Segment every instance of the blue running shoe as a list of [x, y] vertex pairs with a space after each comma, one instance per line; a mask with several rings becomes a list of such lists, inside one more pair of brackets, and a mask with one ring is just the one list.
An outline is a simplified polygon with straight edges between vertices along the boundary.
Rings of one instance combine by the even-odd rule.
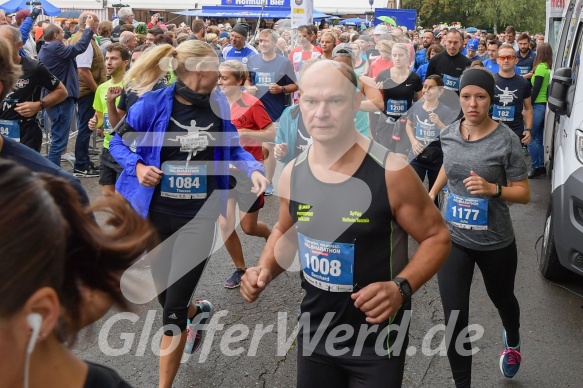
[[204, 336], [206, 329], [206, 325], [208, 324], [213, 313], [213, 306], [208, 300], [198, 300], [196, 303], [197, 312], [192, 322], [188, 319], [187, 324], [187, 339], [184, 351], [186, 353], [191, 354], [197, 351], [200, 347], [204, 340]]
[[520, 344], [515, 347], [509, 347], [507, 343], [506, 333], [504, 330], [503, 336], [503, 340], [505, 349], [501, 353], [500, 363], [500, 367], [501, 371], [505, 377], [510, 378], [514, 377], [518, 371], [521, 363]]
[[235, 272], [232, 274], [230, 278], [225, 281], [224, 286], [225, 288], [229, 288], [232, 289], [240, 286], [242, 276], [243, 276], [245, 272], [243, 269], [237, 268]]
[[272, 184], [270, 183], [266, 189], [265, 193], [263, 194], [266, 196], [270, 196], [274, 193], [274, 189]]

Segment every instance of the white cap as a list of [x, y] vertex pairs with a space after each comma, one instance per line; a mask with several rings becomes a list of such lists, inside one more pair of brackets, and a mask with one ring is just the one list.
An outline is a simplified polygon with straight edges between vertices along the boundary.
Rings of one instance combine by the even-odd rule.
[[385, 25], [379, 24], [374, 29], [373, 35], [389, 34], [389, 30], [388, 29]]

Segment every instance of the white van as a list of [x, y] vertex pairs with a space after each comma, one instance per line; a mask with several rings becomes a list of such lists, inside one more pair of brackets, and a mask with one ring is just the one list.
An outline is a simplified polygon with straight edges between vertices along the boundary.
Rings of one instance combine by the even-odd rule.
[[[561, 279], [571, 271], [583, 275], [583, 68], [580, 63], [583, 52], [583, 29], [582, 0], [570, 0], [564, 9], [562, 17], [563, 20], [553, 47], [554, 54], [553, 71], [548, 91], [548, 106], [544, 137], [547, 170], [551, 172], [552, 190], [544, 231], [543, 244], [543, 253], [539, 267], [543, 276], [551, 281]], [[554, 25], [548, 19], [547, 27]]]

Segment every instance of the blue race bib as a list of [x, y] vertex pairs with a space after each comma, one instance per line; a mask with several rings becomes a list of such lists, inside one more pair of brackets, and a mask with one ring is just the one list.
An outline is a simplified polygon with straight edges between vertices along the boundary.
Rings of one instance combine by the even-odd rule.
[[499, 121], [506, 121], [511, 122], [509, 121], [514, 121], [515, 107], [516, 106], [505, 106], [493, 105], [492, 119]]
[[530, 72], [531, 68], [527, 66], [517, 66], [518, 70], [519, 70], [519, 74], [520, 76], [524, 76], [526, 74]]
[[330, 292], [353, 292], [354, 280], [354, 255], [355, 245], [349, 243], [327, 242], [310, 238], [305, 236], [298, 232], [299, 252], [304, 278], [315, 287]]
[[466, 197], [460, 196], [449, 192], [446, 211], [446, 221], [450, 222], [453, 226], [464, 229], [479, 230], [488, 230], [488, 201], [482, 198]]
[[407, 100], [395, 100], [389, 99], [387, 102], [387, 113], [393, 115], [401, 115], [407, 112], [408, 106]]
[[439, 133], [437, 126], [435, 124], [431, 123], [417, 121], [415, 124], [415, 136], [418, 140], [427, 142], [431, 142], [438, 139]]
[[0, 120], [0, 134], [8, 137], [16, 141], [20, 142], [20, 126], [18, 122], [14, 120]]
[[256, 72], [255, 75], [255, 84], [259, 86], [269, 86], [269, 84], [274, 83], [275, 83], [275, 73], [269, 72]]
[[103, 120], [103, 128], [106, 132], [111, 133], [113, 132], [113, 129], [109, 120], [108, 113], [104, 113]]
[[183, 162], [164, 162], [161, 168], [163, 172], [161, 183], [161, 196], [176, 199], [206, 199], [207, 195], [207, 166], [199, 164], [187, 165]]
[[457, 91], [459, 90], [459, 86], [460, 78], [458, 77], [453, 77], [446, 74], [445, 73], [443, 78], [444, 84], [444, 88], [447, 89]]

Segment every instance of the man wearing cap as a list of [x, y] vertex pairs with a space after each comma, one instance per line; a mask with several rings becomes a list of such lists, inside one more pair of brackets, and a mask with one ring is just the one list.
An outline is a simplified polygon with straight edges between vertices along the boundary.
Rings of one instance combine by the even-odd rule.
[[445, 89], [453, 90], [459, 93], [459, 82], [462, 72], [471, 65], [471, 60], [460, 53], [463, 41], [463, 36], [461, 32], [455, 29], [453, 29], [447, 33], [445, 41], [446, 50], [436, 55], [430, 60], [427, 71], [426, 77], [435, 74], [439, 75], [443, 79]]
[[224, 60], [236, 60], [246, 65], [248, 63], [250, 56], [257, 54], [257, 51], [251, 46], [246, 44], [246, 40], [248, 35], [248, 25], [244, 23], [238, 23], [233, 28], [231, 32], [231, 45], [224, 48], [223, 51]]
[[378, 42], [380, 41], [381, 35], [389, 34], [389, 31], [385, 24], [378, 24], [374, 29], [373, 34], [374, 46], [368, 48], [366, 52], [369, 61], [374, 59], [380, 56], [380, 54], [377, 48]]
[[14, 23], [14, 19], [15, 13], [11, 13], [6, 15], [6, 24], [11, 25], [15, 24]]
[[477, 53], [478, 48], [479, 44], [479, 40], [477, 38], [473, 38], [468, 41], [466, 48], [467, 52], [466, 56], [473, 62], [477, 60], [482, 60], [482, 59]]
[[37, 58], [37, 54], [36, 45], [34, 41], [33, 37], [31, 33], [34, 23], [41, 11], [41, 6], [34, 7], [32, 13], [28, 10], [21, 10], [17, 12], [15, 18], [17, 27], [18, 27], [22, 37], [23, 47], [19, 51], [20, 56], [26, 56], [35, 59]]

